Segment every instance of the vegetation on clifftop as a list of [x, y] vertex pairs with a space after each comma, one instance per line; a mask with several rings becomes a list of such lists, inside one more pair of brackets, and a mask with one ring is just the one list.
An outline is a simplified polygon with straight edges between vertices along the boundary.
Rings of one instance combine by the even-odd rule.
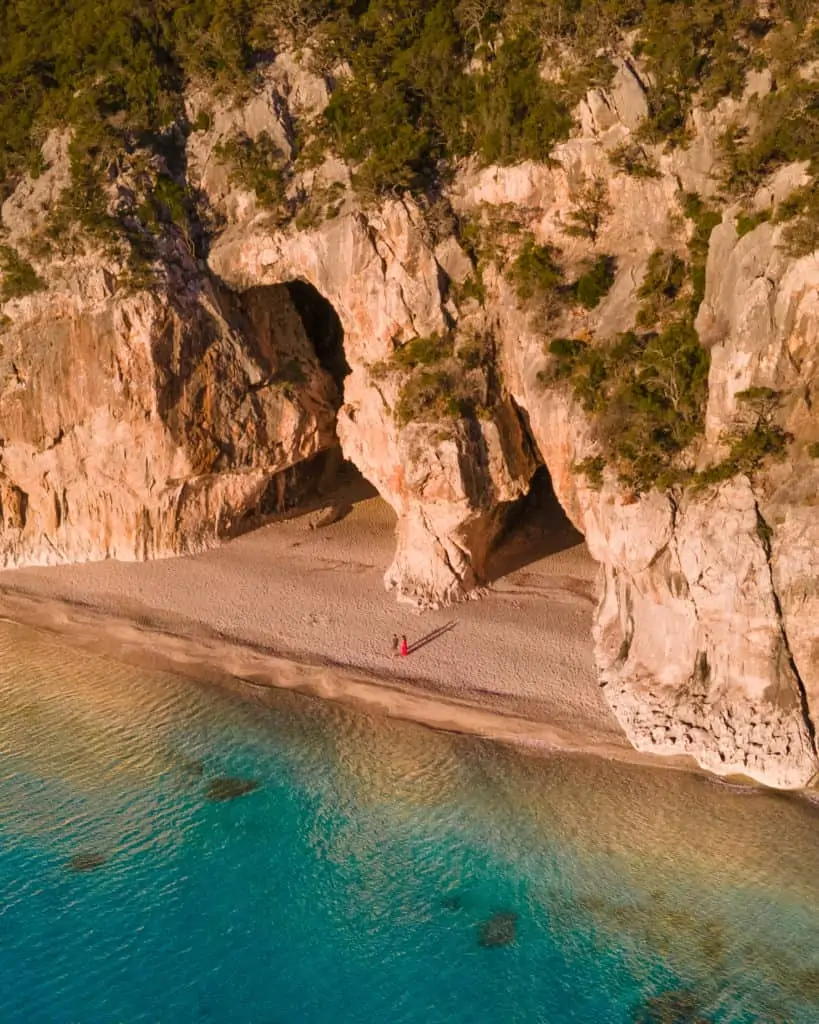
[[[245, 0], [74, 0], [46, 6], [33, 0], [0, 0], [0, 189], [7, 192], [22, 170], [40, 170], [39, 145], [52, 124], [105, 125], [124, 148], [156, 139], [174, 118], [184, 120], [183, 91], [192, 80], [235, 91], [249, 86], [272, 50], [311, 37], [316, 56], [328, 70], [346, 62], [353, 74], [341, 76], [326, 116], [326, 141], [358, 166], [360, 187], [377, 191], [428, 188], [441, 178], [451, 158], [473, 153], [486, 162], [510, 163], [524, 159], [548, 160], [552, 146], [571, 131], [571, 109], [590, 84], [607, 82], [614, 69], [607, 53], [620, 32], [633, 34], [633, 50], [656, 81], [649, 94], [650, 116], [644, 134], [653, 141], [682, 142], [695, 93], [707, 104], [742, 90], [747, 69], [774, 62], [788, 70], [787, 86], [766, 100], [760, 134], [752, 143], [734, 138], [739, 177], [787, 156], [816, 153], [816, 88], [795, 78], [794, 52], [808, 52], [817, 39], [806, 30], [811, 0], [781, 0], [767, 19], [760, 16], [756, 0], [543, 0], [260, 0], [252, 5]], [[641, 167], [637, 149], [621, 156], [631, 167]], [[797, 113], [807, 129], [796, 135], [791, 128]]]
[[29, 262], [22, 258], [16, 250], [8, 246], [0, 245], [0, 302], [5, 302], [11, 299], [27, 296], [43, 289], [45, 285]]

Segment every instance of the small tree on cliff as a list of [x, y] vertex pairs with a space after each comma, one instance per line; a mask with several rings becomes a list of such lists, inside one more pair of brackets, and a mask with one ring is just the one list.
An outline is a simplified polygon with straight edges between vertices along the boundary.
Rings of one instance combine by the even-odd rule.
[[570, 223], [564, 228], [565, 233], [574, 237], [587, 238], [595, 245], [602, 225], [613, 209], [609, 199], [608, 186], [604, 178], [596, 177], [587, 182], [581, 190], [574, 209], [567, 214]]

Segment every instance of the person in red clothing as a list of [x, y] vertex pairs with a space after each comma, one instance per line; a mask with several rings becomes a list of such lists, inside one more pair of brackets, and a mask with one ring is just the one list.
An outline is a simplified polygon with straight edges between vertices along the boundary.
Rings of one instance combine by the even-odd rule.
[[402, 635], [401, 640], [400, 655], [403, 657], [408, 655], [408, 647], [406, 635]]

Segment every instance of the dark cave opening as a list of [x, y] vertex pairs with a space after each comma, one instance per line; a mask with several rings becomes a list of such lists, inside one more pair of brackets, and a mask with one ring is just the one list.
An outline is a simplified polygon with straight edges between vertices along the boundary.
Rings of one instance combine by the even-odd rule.
[[[241, 529], [251, 529], [272, 519], [287, 519], [308, 514], [317, 524], [326, 525], [345, 517], [354, 504], [378, 494], [352, 463], [344, 458], [341, 448], [336, 444], [276, 474], [270, 481], [256, 508], [249, 513]], [[279, 303], [285, 295], [301, 322], [308, 342], [320, 367], [333, 379], [337, 393], [334, 404], [336, 414], [344, 399], [344, 380], [351, 372], [344, 350], [344, 329], [335, 308], [313, 285], [298, 278], [278, 285], [256, 286], [242, 294], [243, 309], [250, 319], [256, 338], [267, 338], [268, 354], [278, 375], [294, 374], [294, 363], [299, 359], [276, 347], [276, 317], [282, 315]], [[291, 383], [299, 386], [301, 373], [297, 368]]]
[[287, 290], [322, 367], [331, 375], [339, 390], [339, 395], [343, 397], [343, 381], [352, 372], [344, 353], [344, 334], [342, 324], [334, 307], [313, 285], [301, 280], [295, 280], [286, 283]]
[[540, 559], [583, 543], [583, 536], [570, 521], [557, 498], [548, 469], [541, 465], [532, 478], [528, 492], [503, 510], [503, 525], [487, 558], [486, 573], [488, 582], [510, 574]]

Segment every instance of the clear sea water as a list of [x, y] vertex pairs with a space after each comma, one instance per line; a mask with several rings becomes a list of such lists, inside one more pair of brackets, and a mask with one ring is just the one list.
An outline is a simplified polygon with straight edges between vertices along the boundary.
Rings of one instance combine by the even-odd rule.
[[[184, 680], [77, 653], [33, 632], [4, 625], [0, 629], [0, 1024], [177, 1024], [677, 1024], [819, 1022], [819, 813], [810, 803], [783, 795], [736, 790], [693, 776], [567, 756], [535, 757], [492, 744], [383, 720], [282, 692], [263, 706]], [[225, 778], [258, 784], [253, 790], [225, 800]]]

